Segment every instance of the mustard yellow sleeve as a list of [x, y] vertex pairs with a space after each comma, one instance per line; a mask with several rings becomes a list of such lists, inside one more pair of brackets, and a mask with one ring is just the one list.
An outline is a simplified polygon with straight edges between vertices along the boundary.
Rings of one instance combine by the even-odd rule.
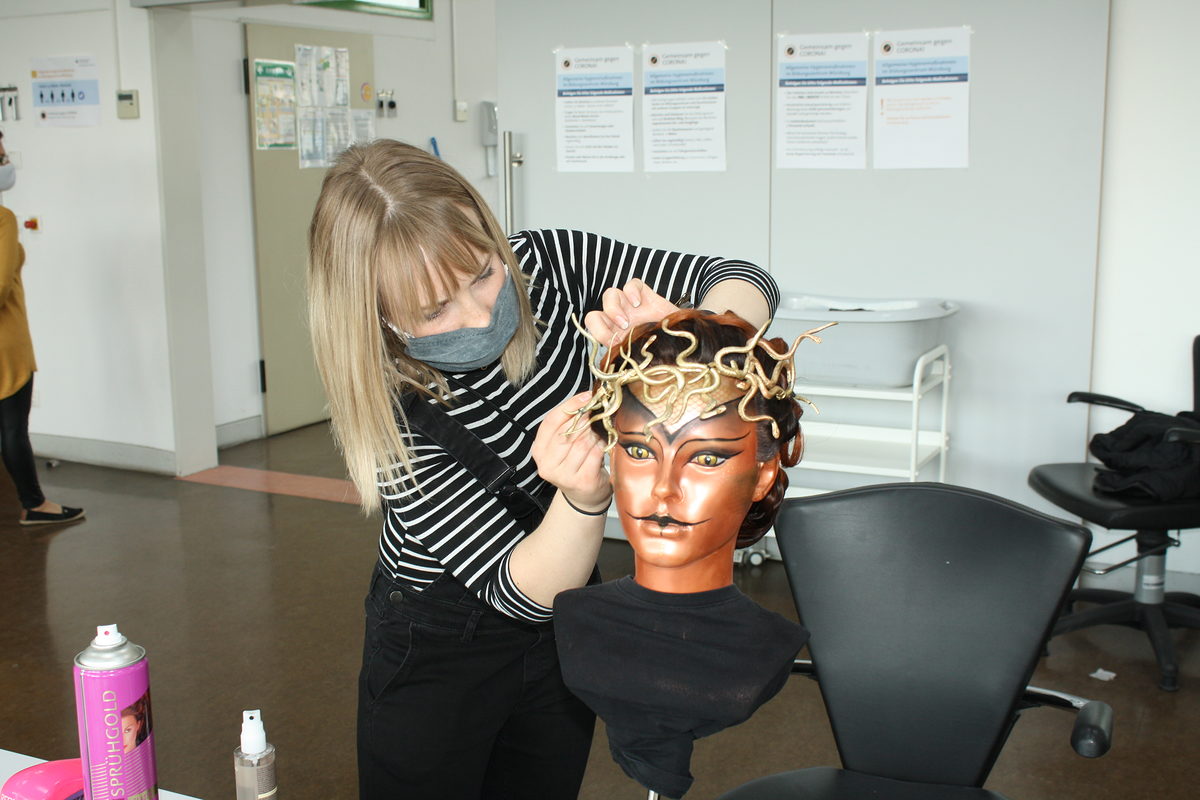
[[18, 240], [16, 217], [9, 209], [0, 206], [0, 307], [4, 306], [8, 301], [17, 283], [23, 261], [23, 251]]

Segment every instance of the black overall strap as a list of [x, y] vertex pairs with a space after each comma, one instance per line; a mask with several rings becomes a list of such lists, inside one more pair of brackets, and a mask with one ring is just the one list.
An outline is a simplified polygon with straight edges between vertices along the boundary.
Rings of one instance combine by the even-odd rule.
[[542, 493], [532, 494], [514, 482], [515, 470], [474, 433], [432, 401], [410, 394], [404, 403], [404, 411], [410, 428], [436, 443], [461, 465], [492, 494], [497, 497], [528, 533], [540, 523], [555, 488], [549, 484]]

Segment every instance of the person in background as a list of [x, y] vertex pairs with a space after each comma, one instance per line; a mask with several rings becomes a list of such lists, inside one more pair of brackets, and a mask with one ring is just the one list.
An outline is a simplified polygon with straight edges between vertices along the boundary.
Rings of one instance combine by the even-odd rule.
[[581, 319], [593, 337], [609, 344], [634, 325], [660, 319], [691, 298], [704, 309], [731, 310], [758, 326], [769, 319], [779, 290], [764, 270], [742, 261], [638, 247], [579, 230], [525, 230], [506, 236], [480, 194], [447, 163], [418, 148], [387, 139], [345, 150], [326, 175], [309, 231], [309, 311], [314, 350], [329, 401], [333, 429], [366, 510], [383, 509], [383, 530], [368, 596], [358, 715], [359, 797], [392, 800], [503, 798], [567, 800], [578, 795], [594, 729], [594, 714], [563, 685], [554, 642], [553, 603], [558, 592], [592, 582], [612, 489], [603, 465], [603, 442], [589, 428], [570, 432], [573, 414], [589, 397], [588, 341], [571, 320]]
[[0, 449], [5, 467], [16, 486], [22, 509], [18, 522], [22, 525], [42, 525], [77, 521], [84, 517], [83, 509], [64, 506], [46, 499], [39, 484], [33, 451], [27, 432], [33, 392], [33, 373], [37, 369], [28, 325], [21, 274], [24, 261], [24, 251], [18, 240], [16, 217], [2, 202], [2, 195], [15, 185], [15, 168], [5, 150], [0, 131]]

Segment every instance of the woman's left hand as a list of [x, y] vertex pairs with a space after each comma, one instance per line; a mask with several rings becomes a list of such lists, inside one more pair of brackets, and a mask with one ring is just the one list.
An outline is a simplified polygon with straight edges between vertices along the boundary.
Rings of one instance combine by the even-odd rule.
[[630, 329], [645, 322], [656, 322], [678, 309], [675, 305], [655, 292], [640, 279], [633, 278], [621, 288], [610, 288], [602, 294], [602, 310], [589, 312], [584, 320], [587, 331], [605, 346], [609, 346], [626, 335]]
[[604, 466], [604, 442], [585, 424], [577, 430], [571, 431], [577, 417], [572, 413], [586, 404], [591, 396], [591, 392], [583, 392], [572, 397], [549, 413], [539, 426], [531, 450], [539, 475], [553, 485], [579, 507], [589, 509], [603, 505], [611, 495], [612, 491], [608, 473]]

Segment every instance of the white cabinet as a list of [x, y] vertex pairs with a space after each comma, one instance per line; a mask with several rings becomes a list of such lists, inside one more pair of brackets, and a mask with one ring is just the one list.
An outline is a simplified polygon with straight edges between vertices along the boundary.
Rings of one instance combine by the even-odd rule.
[[[796, 393], [814, 402], [818, 408], [836, 406], [840, 398], [907, 405], [908, 427], [868, 425], [844, 422], [823, 422], [817, 414], [806, 413], [801, 425], [805, 438], [805, 450], [801, 462], [789, 470], [789, 497], [811, 494], [824, 490], [805, 488], [805, 472], [814, 471], [849, 473], [871, 477], [859, 483], [918, 480], [924, 468], [937, 460], [936, 480], [945, 481], [945, 462], [949, 439], [946, 427], [951, 372], [949, 350], [945, 345], [939, 345], [919, 357], [915, 364], [912, 386], [893, 388], [804, 384], [797, 384]], [[925, 406], [931, 402], [938, 404], [932, 419]]]
[[[908, 426], [863, 424], [845, 421], [825, 422], [809, 408], [800, 425], [806, 440], [802, 460], [788, 471], [790, 482], [786, 497], [806, 496], [830, 491], [830, 486], [819, 487], [814, 479], [819, 473], [861, 476], [851, 479], [855, 485], [885, 482], [928, 480], [944, 481], [946, 476], [946, 456], [949, 444], [947, 417], [951, 371], [948, 346], [939, 345], [920, 356], [914, 365], [912, 386], [894, 388], [797, 383], [796, 393], [833, 412], [842, 401], [853, 400], [859, 409], [865, 408], [862, 402], [890, 404], [891, 415], [907, 417]], [[773, 530], [758, 544], [735, 553], [735, 561], [761, 564], [766, 557], [778, 557]]]

